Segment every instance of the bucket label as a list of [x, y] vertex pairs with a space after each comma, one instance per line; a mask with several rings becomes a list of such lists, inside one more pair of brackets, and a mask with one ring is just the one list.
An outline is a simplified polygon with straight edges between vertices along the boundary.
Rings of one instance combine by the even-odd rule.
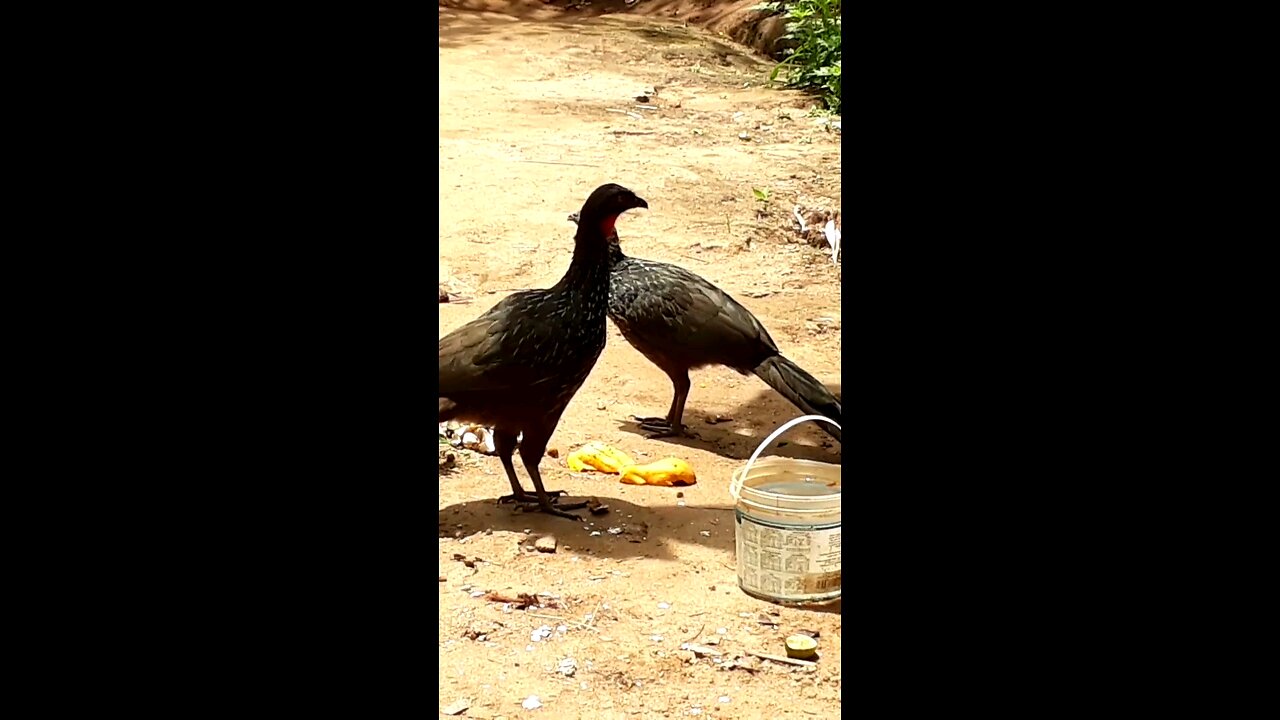
[[764, 595], [785, 599], [803, 599], [807, 596], [839, 593], [841, 586], [841, 527], [822, 530], [786, 530], [755, 523], [747, 516], [740, 516], [736, 537], [739, 578], [743, 587]]

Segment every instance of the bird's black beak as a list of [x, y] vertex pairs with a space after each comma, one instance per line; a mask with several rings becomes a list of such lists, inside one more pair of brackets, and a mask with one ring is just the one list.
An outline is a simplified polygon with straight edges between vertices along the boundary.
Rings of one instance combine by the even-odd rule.
[[635, 196], [635, 205], [632, 206], [635, 208], [641, 208], [648, 209], [649, 207], [648, 203], [642, 198]]

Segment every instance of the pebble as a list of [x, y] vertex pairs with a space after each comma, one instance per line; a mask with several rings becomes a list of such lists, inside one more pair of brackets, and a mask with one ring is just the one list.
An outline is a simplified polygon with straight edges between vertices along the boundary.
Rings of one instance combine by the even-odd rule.
[[553, 536], [548, 535], [538, 538], [534, 544], [537, 550], [544, 553], [555, 553], [557, 549], [558, 540]]
[[661, 602], [656, 606], [660, 609], [664, 609], [662, 610], [668, 609], [671, 607], [669, 603], [665, 602]]
[[535, 695], [531, 695], [522, 702], [522, 707], [527, 710], [534, 710], [543, 706], [539, 698]]

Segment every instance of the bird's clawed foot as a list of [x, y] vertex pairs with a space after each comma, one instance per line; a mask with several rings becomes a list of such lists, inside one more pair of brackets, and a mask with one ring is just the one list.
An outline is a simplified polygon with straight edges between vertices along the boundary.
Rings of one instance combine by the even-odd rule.
[[514, 502], [520, 504], [520, 509], [526, 512], [541, 512], [580, 521], [582, 517], [565, 511], [587, 507], [587, 501], [573, 503], [559, 504], [556, 499], [566, 493], [557, 489], [556, 491], [546, 491], [546, 500], [540, 499], [537, 495], [524, 492], [518, 495], [514, 493], [497, 498], [499, 504]]
[[540, 512], [579, 521], [584, 520], [580, 516], [565, 511], [587, 507], [587, 501], [571, 503], [561, 505], [552, 498], [553, 492], [557, 495], [563, 494], [564, 491], [548, 491], [546, 499], [540, 499], [531, 495], [531, 502], [521, 502], [521, 509], [526, 512]]
[[539, 511], [544, 513], [559, 516], [580, 522], [584, 519], [580, 516], [566, 511], [560, 508], [574, 509], [585, 507], [586, 502], [568, 504], [563, 506], [554, 505], [549, 498], [543, 502], [524, 506], [529, 511]]
[[645, 418], [636, 417], [635, 420], [638, 421], [641, 429], [650, 432], [649, 439], [654, 439], [666, 437], [692, 437], [683, 424], [674, 427], [666, 418], [655, 417]]
[[[579, 509], [588, 506], [586, 501], [562, 504], [558, 501], [558, 497], [563, 496], [566, 491], [546, 491], [548, 504], [553, 504], [557, 507], [568, 510]], [[542, 504], [537, 496], [530, 496], [530, 504], [535, 504], [542, 508]]]
[[[514, 502], [524, 504], [538, 504], [539, 500], [537, 495], [522, 491], [518, 494], [507, 494], [496, 499], [499, 504], [505, 504]], [[551, 498], [556, 498], [564, 494], [565, 491], [547, 491], [547, 495]]]

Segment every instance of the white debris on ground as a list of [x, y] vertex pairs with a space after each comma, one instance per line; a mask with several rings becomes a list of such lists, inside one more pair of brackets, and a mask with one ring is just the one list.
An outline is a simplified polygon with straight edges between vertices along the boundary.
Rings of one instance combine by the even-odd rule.
[[[439, 424], [439, 436], [455, 447], [462, 448], [489, 455], [494, 455], [496, 450], [492, 428], [476, 424], [448, 421]], [[521, 433], [517, 438], [517, 447], [522, 437]]]
[[841, 235], [840, 231], [837, 227], [835, 220], [829, 220], [823, 228], [823, 232], [832, 250], [833, 263], [838, 263], [838, 258]]
[[793, 209], [793, 216], [797, 223], [799, 236], [808, 244], [819, 247], [826, 246], [831, 249], [833, 262], [837, 264], [841, 239], [841, 214], [839, 210], [831, 210], [820, 208], [811, 208], [807, 210], [800, 205], [796, 205]]

